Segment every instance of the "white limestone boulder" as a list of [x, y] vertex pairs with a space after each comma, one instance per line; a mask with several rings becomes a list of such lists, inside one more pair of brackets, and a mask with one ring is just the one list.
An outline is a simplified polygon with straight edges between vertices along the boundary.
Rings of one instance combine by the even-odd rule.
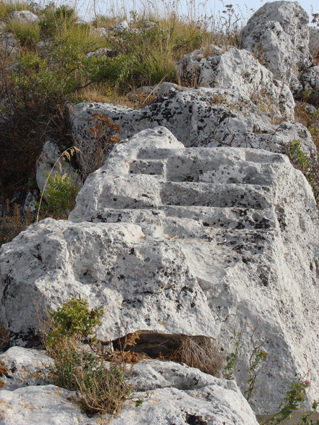
[[257, 425], [258, 423], [249, 405], [239, 390], [235, 382], [216, 378], [189, 367], [175, 363], [152, 360], [145, 360], [133, 366], [130, 376], [130, 383], [133, 387], [133, 392], [131, 396], [124, 404], [123, 409], [117, 417], [105, 413], [100, 420], [96, 414], [91, 418], [80, 412], [80, 407], [74, 402], [77, 400], [76, 393], [50, 385], [25, 387], [12, 391], [0, 390], [0, 423], [4, 425], [69, 425], [107, 423], [111, 425], [145, 424], [154, 425], [171, 425], [172, 421], [181, 425], [205, 421], [206, 425]]
[[253, 338], [262, 340], [268, 355], [251, 399], [254, 412], [261, 414], [275, 412], [292, 382], [302, 378], [310, 369], [311, 377], [310, 400], [317, 396], [319, 384], [318, 314], [319, 310], [318, 262], [319, 238], [318, 215], [311, 188], [300, 171], [294, 169], [285, 155], [257, 149], [239, 148], [184, 148], [165, 127], [141, 132], [125, 143], [116, 146], [106, 164], [90, 176], [78, 195], [76, 208], [70, 215], [68, 222], [48, 219], [30, 227], [11, 242], [2, 246], [0, 253], [0, 295], [1, 301], [0, 320], [11, 333], [21, 338], [32, 329], [39, 329], [38, 314], [56, 308], [71, 297], [80, 295], [89, 301], [91, 307], [102, 305], [105, 311], [98, 337], [105, 340], [117, 338], [119, 324], [124, 324], [126, 333], [143, 329], [162, 332], [217, 337], [225, 353], [233, 352], [231, 328], [242, 331], [241, 347], [234, 374], [241, 389], [245, 391]]
[[28, 349], [16, 346], [9, 348], [5, 353], [0, 355], [1, 375], [0, 379], [2, 389], [10, 390], [14, 390], [18, 388], [29, 386], [42, 385], [46, 384], [51, 381], [50, 370], [54, 365], [54, 361], [43, 351], [32, 349]]
[[21, 10], [19, 11], [12, 11], [14, 12], [10, 13], [10, 18], [13, 20], [17, 20], [26, 23], [34, 23], [39, 21], [39, 17], [30, 11], [28, 10]]
[[120, 33], [122, 33], [130, 30], [130, 27], [127, 21], [125, 20], [122, 21], [118, 23], [114, 26], [113, 31]]
[[309, 18], [307, 14], [297, 2], [283, 1], [267, 2], [255, 12], [241, 32], [241, 47], [254, 53], [265, 67], [273, 73], [275, 77], [288, 85], [294, 93], [300, 92], [301, 86], [297, 76], [312, 64], [312, 59], [309, 49]]
[[13, 391], [4, 390], [0, 390], [0, 421], [1, 425], [60, 425], [64, 424], [73, 425], [96, 425], [96, 418], [89, 418], [76, 406], [72, 400], [76, 395], [74, 391], [67, 390], [51, 385], [43, 385], [39, 386], [34, 386], [19, 388]]
[[214, 56], [203, 57], [197, 53], [198, 51], [185, 55], [177, 64], [177, 70], [181, 80], [190, 83], [192, 82], [201, 87], [210, 87], [228, 90], [237, 94], [244, 99], [262, 107], [274, 117], [284, 117], [292, 120], [293, 114], [294, 102], [293, 97], [288, 86], [275, 79], [273, 73], [259, 63], [259, 62], [248, 50], [241, 50], [231, 47], [226, 52], [213, 55]]
[[[158, 99], [148, 106], [137, 110], [126, 107], [103, 103], [90, 103], [86, 102], [68, 106], [73, 135], [76, 145], [83, 153], [80, 158], [81, 170], [86, 177], [95, 169], [98, 140], [92, 138], [93, 114], [100, 114], [105, 115], [121, 128], [121, 134], [115, 134], [123, 140], [147, 128], [152, 128], [162, 125], [171, 131], [178, 140], [188, 147], [193, 146], [219, 147], [224, 146], [263, 149], [275, 152], [284, 152], [287, 145], [294, 139], [300, 140], [302, 148], [307, 153], [315, 153], [316, 149], [308, 130], [301, 124], [280, 119], [276, 120], [271, 114], [267, 113], [265, 106], [242, 97], [236, 91], [212, 88], [186, 89], [181, 90], [166, 85]], [[289, 113], [293, 114], [294, 103], [283, 102]], [[106, 130], [105, 137], [110, 134]]]

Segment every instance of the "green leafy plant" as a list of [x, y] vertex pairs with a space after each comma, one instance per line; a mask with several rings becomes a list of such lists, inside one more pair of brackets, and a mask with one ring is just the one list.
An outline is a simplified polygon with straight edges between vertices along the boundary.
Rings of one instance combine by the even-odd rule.
[[[307, 400], [307, 395], [306, 390], [310, 385], [310, 381], [301, 381], [299, 382], [295, 382], [291, 384], [290, 388], [287, 392], [286, 396], [283, 403], [279, 407], [279, 411], [266, 421], [261, 423], [261, 425], [269, 424], [272, 425], [276, 425], [280, 424], [285, 420], [291, 418], [291, 414], [295, 411], [299, 410], [301, 403]], [[313, 424], [318, 425], [319, 421], [313, 422], [313, 420], [308, 418], [314, 412], [307, 412], [300, 420], [300, 424], [304, 424], [311, 425]], [[315, 411], [319, 403], [314, 402], [312, 406], [313, 411]]]
[[73, 298], [67, 302], [66, 302], [54, 312], [49, 314], [53, 321], [52, 326], [52, 330], [50, 331], [46, 340], [47, 345], [50, 346], [62, 337], [71, 338], [75, 336], [83, 338], [88, 342], [90, 341], [90, 344], [95, 345], [97, 341], [95, 327], [102, 324], [101, 319], [104, 312], [100, 306], [90, 310], [88, 307], [88, 302], [80, 297], [77, 299]]
[[46, 184], [46, 191], [40, 195], [45, 197], [47, 205], [39, 204], [38, 208], [52, 217], [60, 219], [66, 219], [74, 207], [75, 205], [75, 200], [80, 188], [76, 182], [77, 172], [75, 171], [71, 177], [65, 171], [63, 175], [58, 172], [53, 176], [46, 172], [47, 181]]
[[38, 22], [25, 22], [18, 20], [10, 20], [7, 26], [8, 30], [14, 33], [19, 42], [21, 46], [26, 46], [30, 47], [35, 45], [36, 43], [40, 41], [40, 28]]
[[288, 154], [291, 160], [295, 167], [299, 169], [304, 175], [312, 188], [317, 204], [318, 206], [319, 198], [319, 188], [318, 184], [319, 178], [318, 161], [318, 157], [310, 157], [301, 149], [301, 145], [299, 140], [294, 139], [290, 144]]
[[[129, 395], [132, 389], [125, 383], [126, 369], [123, 364], [111, 363], [108, 368], [96, 347], [97, 342], [96, 327], [102, 324], [101, 319], [103, 312], [102, 306], [90, 310], [88, 302], [79, 296], [66, 302], [54, 312], [50, 313], [51, 322], [50, 329], [45, 338], [45, 343], [48, 353], [55, 359], [55, 366], [52, 372], [55, 384], [68, 389], [77, 391], [78, 403], [83, 411], [89, 416], [99, 413], [105, 413], [118, 414], [125, 400]], [[82, 344], [88, 342], [89, 350]]]
[[235, 351], [227, 355], [226, 360], [227, 363], [224, 369], [225, 369], [224, 378], [229, 380], [233, 379], [234, 368], [237, 360], [242, 334], [241, 332], [236, 333], [235, 329], [232, 329], [234, 337], [234, 339]]

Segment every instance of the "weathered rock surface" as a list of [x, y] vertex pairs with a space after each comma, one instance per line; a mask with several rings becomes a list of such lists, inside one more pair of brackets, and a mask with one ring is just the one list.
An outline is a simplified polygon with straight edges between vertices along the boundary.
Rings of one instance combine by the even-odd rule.
[[309, 18], [307, 14], [297, 2], [281, 1], [268, 2], [255, 12], [241, 32], [241, 47], [254, 53], [265, 67], [269, 69], [274, 75], [278, 79], [284, 82], [291, 88], [294, 93], [299, 93], [302, 89], [301, 85], [298, 78], [299, 73], [312, 65], [312, 58], [309, 51]]
[[[74, 140], [78, 148], [83, 152], [81, 164], [82, 172], [86, 175], [95, 170], [98, 141], [93, 138], [90, 130], [93, 126], [92, 117], [94, 113], [105, 114], [113, 122], [120, 126], [122, 140], [133, 135], [146, 128], [152, 128], [162, 125], [169, 129], [179, 141], [188, 147], [193, 146], [218, 147], [222, 146], [264, 149], [275, 152], [285, 152], [285, 147], [294, 139], [300, 140], [302, 149], [308, 153], [316, 151], [309, 131], [300, 123], [276, 121], [267, 112], [265, 106], [242, 97], [237, 91], [233, 90], [206, 88], [180, 90], [167, 84], [161, 91], [161, 97], [148, 106], [137, 110], [126, 107], [103, 103], [80, 103], [76, 105], [69, 105], [69, 110], [73, 131]], [[289, 103], [285, 106], [293, 113], [294, 103]]]
[[144, 131], [116, 147], [105, 165], [89, 177], [78, 196], [76, 209], [69, 216], [69, 222], [47, 219], [29, 228], [1, 249], [1, 320], [10, 331], [21, 334], [39, 326], [36, 311], [55, 308], [72, 296], [82, 296], [89, 300], [91, 306], [103, 305], [105, 312], [99, 336], [105, 339], [118, 337], [118, 325], [122, 320], [128, 333], [143, 329], [218, 337], [225, 352], [232, 352], [230, 327], [242, 330], [242, 349], [234, 372], [244, 391], [253, 339], [265, 340], [264, 349], [268, 352], [267, 361], [258, 378], [252, 405], [256, 413], [274, 412], [292, 382], [311, 371], [312, 385], [309, 397], [316, 397], [319, 381], [318, 323], [315, 319], [318, 315], [318, 215], [311, 189], [301, 172], [294, 169], [285, 155], [254, 149], [224, 148], [186, 148], [165, 128]]
[[34, 23], [38, 21], [39, 21], [39, 17], [28, 10], [23, 10], [19, 11], [15, 11], [11, 13], [10, 14], [10, 18], [13, 20], [17, 20], [21, 21], [25, 23]]
[[319, 88], [319, 66], [312, 66], [314, 67], [310, 67], [307, 71], [302, 74], [301, 73], [300, 79], [302, 82], [304, 91], [318, 90]]
[[50, 367], [53, 367], [54, 363], [53, 359], [48, 356], [45, 352], [34, 349], [28, 349], [16, 346], [9, 348], [5, 353], [0, 355], [0, 360], [1, 376], [0, 380], [2, 389], [10, 390], [14, 390], [18, 388], [29, 386], [42, 385], [47, 384], [50, 380]]
[[[202, 58], [198, 51], [185, 55], [177, 65], [177, 70], [182, 81], [194, 82], [201, 87], [207, 87], [218, 88], [230, 91], [237, 94], [247, 101], [250, 101], [256, 105], [264, 108], [274, 117], [281, 117], [292, 119], [293, 115], [294, 102], [293, 97], [287, 85], [282, 83], [274, 78], [273, 73], [259, 63], [250, 52], [231, 47], [225, 52]], [[217, 49], [212, 46], [212, 50], [219, 51]]]
[[309, 48], [310, 52], [314, 59], [315, 59], [319, 60], [319, 28], [317, 27], [310, 27], [309, 30]]
[[[152, 360], [144, 360], [134, 366], [129, 375], [129, 380], [134, 389], [132, 396], [125, 402], [124, 407], [118, 417], [113, 417], [107, 414], [103, 415], [103, 419], [110, 425], [146, 424], [171, 425], [172, 423], [184, 425], [198, 421], [204, 421], [208, 425], [254, 425], [258, 424], [250, 407], [239, 390], [235, 382], [217, 378], [181, 364]], [[43, 385], [19, 388], [14, 391], [0, 390], [0, 424], [7, 425], [60, 425], [65, 424], [72, 425], [106, 423], [96, 415], [90, 419], [84, 414], [80, 412], [80, 408], [74, 401], [76, 397], [76, 393], [50, 385]], [[20, 348], [19, 359], [25, 349]], [[143, 402], [136, 407], [136, 401]]]
[[12, 391], [4, 390], [0, 390], [0, 425], [63, 425], [61, 424], [76, 425], [80, 424], [87, 425], [95, 425], [97, 418], [89, 419], [74, 403], [71, 398], [75, 397], [75, 393], [52, 385], [44, 385], [40, 386], [33, 386], [21, 388]]

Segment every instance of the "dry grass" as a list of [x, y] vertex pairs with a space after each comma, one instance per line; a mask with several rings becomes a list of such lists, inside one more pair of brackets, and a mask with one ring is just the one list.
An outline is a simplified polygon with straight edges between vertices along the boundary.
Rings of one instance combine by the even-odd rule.
[[211, 338], [202, 336], [182, 336], [180, 346], [173, 354], [171, 358], [186, 364], [191, 367], [197, 368], [203, 372], [215, 376], [220, 377], [223, 369], [223, 358], [216, 345]]
[[6, 201], [6, 212], [0, 219], [0, 248], [1, 245], [10, 241], [22, 231], [35, 221], [35, 219], [30, 210], [30, 208], [28, 208], [25, 216], [26, 217], [22, 218], [17, 204], [16, 202], [13, 207], [13, 212], [10, 207], [9, 198]]

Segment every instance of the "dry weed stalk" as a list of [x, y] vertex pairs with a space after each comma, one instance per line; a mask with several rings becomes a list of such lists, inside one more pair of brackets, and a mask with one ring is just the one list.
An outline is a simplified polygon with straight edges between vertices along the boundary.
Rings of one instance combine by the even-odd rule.
[[31, 224], [33, 223], [34, 219], [29, 206], [27, 209], [26, 214], [24, 218], [22, 218], [17, 203], [14, 203], [13, 207], [13, 211], [11, 214], [10, 207], [10, 202], [8, 198], [6, 201], [6, 213], [0, 218], [0, 222], [3, 222], [0, 226], [0, 232], [4, 234], [0, 234], [0, 248], [3, 243], [9, 242], [23, 230], [27, 228]]
[[171, 359], [176, 361], [177, 359], [181, 362], [198, 369], [205, 373], [210, 374], [217, 377], [221, 376], [223, 359], [220, 353], [212, 339], [204, 336], [195, 337], [187, 336], [182, 336], [180, 346], [173, 354]]
[[98, 142], [98, 150], [96, 160], [96, 169], [100, 167], [102, 162], [102, 157], [103, 153], [108, 146], [112, 144], [116, 144], [120, 142], [120, 138], [114, 135], [110, 135], [105, 137], [105, 133], [108, 128], [114, 131], [121, 135], [121, 130], [119, 126], [111, 121], [106, 114], [98, 113], [94, 113], [89, 121], [94, 123], [94, 126], [89, 128], [89, 131]]
[[81, 152], [80, 149], [75, 146], [73, 146], [62, 152], [62, 153], [55, 162], [47, 178], [42, 191], [41, 195], [37, 212], [36, 221], [37, 223], [39, 220], [39, 216], [42, 202], [48, 182], [57, 164], [59, 165], [59, 168], [61, 172], [62, 168], [60, 161], [62, 159], [67, 159], [69, 162], [71, 158], [77, 152]]

